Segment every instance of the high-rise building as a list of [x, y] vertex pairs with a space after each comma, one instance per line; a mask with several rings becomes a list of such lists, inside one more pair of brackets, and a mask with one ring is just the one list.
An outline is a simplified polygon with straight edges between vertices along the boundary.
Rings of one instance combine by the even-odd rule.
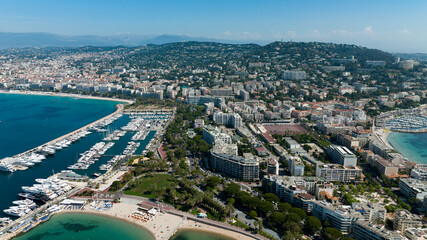
[[316, 166], [316, 176], [325, 178], [328, 181], [350, 182], [353, 182], [360, 181], [362, 176], [362, 170], [356, 166], [348, 166], [346, 167], [342, 165], [336, 164], [319, 164], [317, 165]]
[[334, 145], [330, 145], [329, 147], [328, 145], [327, 151], [328, 155], [332, 158], [334, 162], [340, 164], [344, 166], [356, 166], [357, 164], [357, 158], [347, 147]]
[[400, 192], [408, 198], [415, 198], [422, 201], [426, 196], [427, 198], [427, 181], [423, 181], [415, 179], [410, 179], [400, 178], [399, 183]]
[[234, 128], [238, 128], [242, 126], [243, 122], [243, 121], [239, 114], [235, 113], [231, 113], [215, 112], [213, 115], [213, 121], [217, 123], [218, 124], [230, 125]]

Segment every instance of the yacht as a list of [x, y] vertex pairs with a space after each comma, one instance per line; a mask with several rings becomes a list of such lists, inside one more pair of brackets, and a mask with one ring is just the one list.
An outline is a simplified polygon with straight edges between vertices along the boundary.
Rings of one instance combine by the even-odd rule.
[[5, 209], [4, 212], [5, 213], [9, 215], [15, 216], [17, 217], [21, 217], [31, 212], [31, 209], [25, 206], [13, 206], [8, 209]]
[[15, 172], [17, 169], [10, 164], [2, 164], [4, 163], [0, 164], [0, 170], [2, 171], [11, 172]]
[[22, 204], [22, 206], [26, 206], [31, 209], [35, 208], [37, 206], [34, 201], [30, 200], [31, 199], [27, 199], [23, 200], [19, 200], [13, 201], [13, 204], [21, 206]]

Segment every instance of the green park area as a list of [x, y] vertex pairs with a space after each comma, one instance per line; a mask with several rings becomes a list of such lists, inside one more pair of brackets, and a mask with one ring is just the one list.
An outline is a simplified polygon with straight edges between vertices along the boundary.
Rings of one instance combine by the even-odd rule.
[[173, 176], [164, 174], [156, 174], [152, 175], [146, 175], [138, 178], [130, 182], [127, 189], [126, 189], [123, 194], [130, 195], [140, 196], [148, 198], [156, 198], [159, 194], [163, 195], [162, 191], [167, 189], [171, 187], [175, 184], [175, 179]]

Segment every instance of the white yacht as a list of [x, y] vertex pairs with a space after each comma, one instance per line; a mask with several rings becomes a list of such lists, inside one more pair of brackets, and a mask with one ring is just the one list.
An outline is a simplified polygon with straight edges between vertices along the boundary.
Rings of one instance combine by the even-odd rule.
[[15, 172], [17, 169], [10, 164], [2, 164], [4, 163], [0, 164], [0, 170], [2, 171], [11, 172]]

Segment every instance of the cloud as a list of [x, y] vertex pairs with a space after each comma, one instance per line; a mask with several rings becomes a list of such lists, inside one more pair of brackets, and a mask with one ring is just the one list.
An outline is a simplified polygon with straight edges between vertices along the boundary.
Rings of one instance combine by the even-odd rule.
[[322, 35], [319, 30], [315, 29], [316, 30], [312, 30], [308, 32], [307, 36], [312, 37], [321, 37]]
[[369, 35], [374, 34], [373, 27], [371, 26], [366, 26], [363, 31], [357, 31], [339, 30], [332, 30], [331, 33], [333, 35], [350, 36], [365, 35]]
[[373, 32], [372, 26], [367, 26], [366, 28], [365, 26], [364, 33], [367, 34], [372, 34]]
[[263, 39], [262, 35], [258, 32], [250, 32], [246, 31], [240, 32], [232, 32], [227, 30], [221, 33], [217, 36], [214, 37], [217, 38], [226, 38], [232, 40], [261, 40]]
[[291, 30], [289, 31], [288, 32], [288, 36], [293, 39], [296, 38], [297, 35], [295, 31]]
[[405, 29], [403, 30], [398, 31], [399, 34], [404, 35], [408, 35], [412, 33], [410, 30]]

